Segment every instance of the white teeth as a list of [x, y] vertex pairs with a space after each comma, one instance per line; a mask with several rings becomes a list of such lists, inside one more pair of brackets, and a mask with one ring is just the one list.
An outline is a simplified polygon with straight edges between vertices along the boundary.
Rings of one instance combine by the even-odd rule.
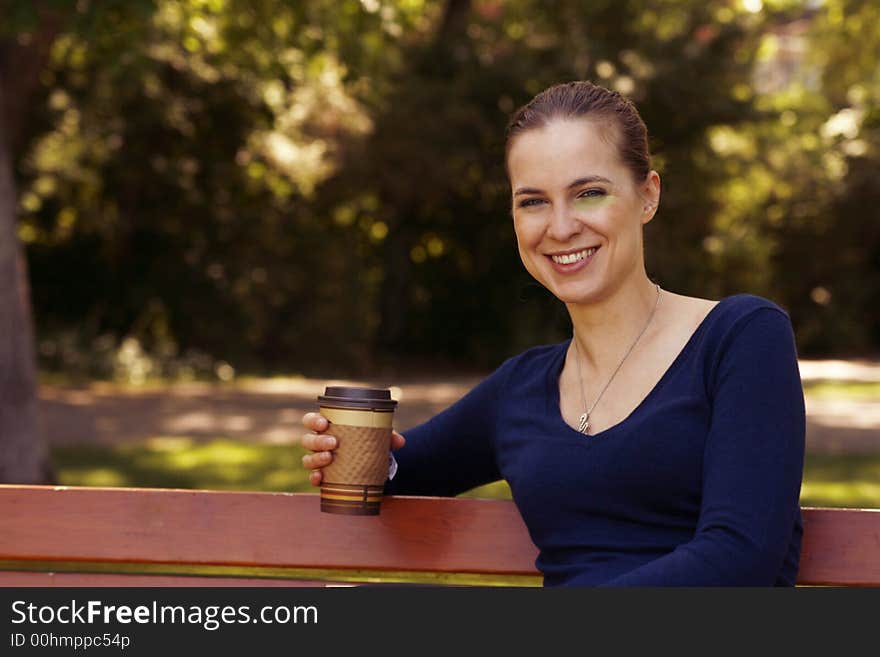
[[557, 256], [551, 256], [551, 259], [558, 264], [570, 264], [592, 256], [597, 249], [597, 247], [593, 247], [576, 253]]

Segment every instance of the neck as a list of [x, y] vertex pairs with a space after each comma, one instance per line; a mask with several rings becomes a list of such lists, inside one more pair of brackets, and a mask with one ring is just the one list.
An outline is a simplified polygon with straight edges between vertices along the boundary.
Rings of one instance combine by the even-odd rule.
[[624, 286], [605, 298], [585, 304], [566, 304], [573, 326], [573, 339], [577, 341], [577, 349], [584, 364], [595, 372], [611, 372], [645, 327], [657, 303], [657, 286], [645, 276], [635, 282]]

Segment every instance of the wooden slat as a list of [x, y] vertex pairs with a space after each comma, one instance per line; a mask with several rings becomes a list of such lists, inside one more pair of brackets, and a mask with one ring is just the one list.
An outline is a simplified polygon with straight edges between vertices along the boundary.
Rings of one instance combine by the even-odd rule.
[[[156, 564], [231, 568], [272, 570], [299, 569], [473, 573], [537, 576], [534, 563], [537, 553], [515, 507], [511, 501], [412, 497], [386, 498], [378, 517], [337, 516], [320, 513], [317, 494], [256, 493], [157, 489], [91, 488], [0, 485], [0, 561], [31, 563], [41, 570], [46, 563], [71, 564]], [[880, 510], [804, 508], [805, 531], [798, 584], [880, 586]], [[107, 573], [88, 577], [109, 577]]]
[[514, 505], [506, 500], [437, 499], [426, 505], [417, 497], [385, 498], [380, 516], [344, 516], [321, 513], [317, 494], [235, 492], [152, 489], [19, 486], [0, 485], [0, 561], [13, 560], [193, 564], [251, 567], [430, 571], [535, 575], [534, 559], [538, 554]]
[[809, 585], [864, 586], [880, 586], [880, 509], [857, 509], [803, 508], [804, 534], [798, 579], [798, 584]]
[[68, 573], [9, 571], [0, 573], [0, 585], [7, 587], [230, 587], [320, 587], [338, 585], [332, 582], [255, 578], [213, 577], [122, 574], [114, 573]]

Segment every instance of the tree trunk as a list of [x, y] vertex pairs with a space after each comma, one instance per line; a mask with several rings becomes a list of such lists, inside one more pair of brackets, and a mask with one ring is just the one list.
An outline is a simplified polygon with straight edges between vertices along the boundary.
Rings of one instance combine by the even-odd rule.
[[28, 102], [39, 83], [39, 76], [57, 31], [56, 22], [49, 19], [25, 46], [10, 39], [0, 40], [0, 483], [23, 483], [38, 484], [55, 483], [47, 446], [39, 434], [37, 418], [37, 391], [34, 340], [26, 262], [16, 228], [17, 193], [13, 174], [16, 148], [23, 147], [22, 126], [27, 114]]
[[2, 120], [0, 123], [0, 483], [51, 483], [48, 450], [38, 433], [34, 342], [30, 311], [29, 290], [24, 256], [16, 232], [16, 195], [12, 169], [12, 155]]

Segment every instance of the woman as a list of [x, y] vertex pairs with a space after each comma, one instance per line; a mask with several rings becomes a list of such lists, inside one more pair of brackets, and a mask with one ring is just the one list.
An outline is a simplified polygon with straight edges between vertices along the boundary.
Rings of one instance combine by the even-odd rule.
[[[655, 216], [660, 196], [660, 176], [650, 168], [646, 128], [635, 107], [620, 95], [587, 82], [573, 82], [546, 89], [514, 114], [509, 126], [506, 159], [519, 255], [528, 272], [566, 305], [572, 321], [573, 337], [559, 344], [534, 347], [510, 359], [447, 410], [393, 440], [399, 468], [385, 489], [390, 494], [453, 495], [504, 477], [540, 554], [537, 561], [546, 585], [660, 586], [795, 585], [802, 531], [799, 503], [805, 435], [805, 410], [792, 326], [786, 313], [772, 301], [744, 293], [714, 301], [675, 294], [652, 282], [644, 271], [643, 226]], [[323, 417], [309, 412], [302, 444], [313, 452], [302, 460], [316, 486], [336, 444]]]

